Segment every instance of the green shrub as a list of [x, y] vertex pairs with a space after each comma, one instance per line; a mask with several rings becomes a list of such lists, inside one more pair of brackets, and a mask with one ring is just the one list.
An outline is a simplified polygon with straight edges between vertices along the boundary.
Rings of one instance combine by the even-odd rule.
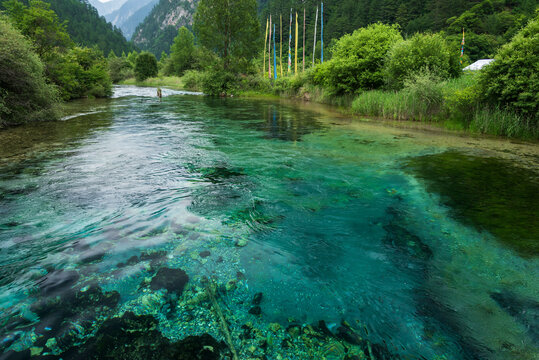
[[420, 119], [431, 116], [440, 111], [444, 99], [443, 84], [437, 74], [432, 72], [427, 67], [421, 71], [416, 73], [404, 81], [404, 91], [410, 94], [410, 98], [416, 103], [414, 107], [418, 106], [422, 109], [419, 115]]
[[137, 81], [143, 81], [151, 77], [156, 77], [158, 74], [158, 68], [156, 56], [151, 53], [147, 52], [142, 52], [136, 57], [134, 70], [135, 76]]
[[345, 35], [339, 39], [331, 50], [332, 54], [332, 59], [316, 67], [313, 77], [314, 83], [327, 89], [330, 95], [354, 94], [360, 90], [375, 89], [381, 87], [384, 83], [383, 68], [387, 53], [395, 43], [402, 40], [397, 25], [386, 25], [378, 23], [357, 30], [352, 34]]
[[55, 119], [59, 116], [57, 105], [59, 97], [54, 86], [47, 84], [44, 74], [44, 67], [40, 59], [33, 51], [31, 43], [4, 18], [0, 14], [0, 62], [0, 127], [8, 125], [20, 124], [31, 120], [50, 120]]
[[58, 54], [49, 60], [47, 72], [52, 81], [59, 86], [62, 97], [65, 100], [87, 97], [104, 97], [112, 95], [112, 85], [108, 71], [108, 63], [101, 51], [97, 48], [88, 48], [74, 47], [64, 54]]
[[421, 34], [417, 33], [407, 40], [395, 43], [388, 54], [388, 58], [386, 62], [385, 71], [387, 78], [387, 82], [390, 87], [398, 89], [402, 88], [406, 79], [427, 68], [438, 77], [442, 79], [460, 76], [461, 70], [458, 61], [458, 56], [456, 52], [449, 48], [444, 38], [438, 34]]
[[134, 76], [133, 68], [127, 59], [123, 57], [108, 57], [108, 63], [109, 73], [112, 83], [118, 83], [126, 79]]
[[225, 96], [231, 94], [237, 93], [237, 77], [235, 74], [221, 70], [210, 70], [204, 74], [202, 81], [202, 89], [204, 93], [208, 95], [219, 96]]
[[201, 91], [203, 88], [204, 77], [204, 73], [194, 70], [186, 70], [182, 78], [183, 86], [188, 89], [190, 90], [197, 91]]
[[496, 106], [508, 108], [518, 112], [523, 116], [531, 118], [538, 122], [539, 115], [539, 11], [534, 19], [513, 38], [511, 42], [505, 45], [500, 49], [495, 57], [495, 61], [482, 70], [480, 76], [480, 84], [481, 90], [484, 95], [484, 100]]

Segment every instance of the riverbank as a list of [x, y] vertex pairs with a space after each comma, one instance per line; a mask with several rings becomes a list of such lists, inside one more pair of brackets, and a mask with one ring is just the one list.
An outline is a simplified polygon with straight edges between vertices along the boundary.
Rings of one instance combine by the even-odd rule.
[[[432, 128], [449, 130], [469, 135], [487, 135], [536, 142], [539, 138], [539, 128], [537, 123], [504, 109], [487, 107], [477, 102], [476, 73], [464, 73], [460, 78], [437, 82], [425, 78], [399, 91], [373, 90], [363, 92], [356, 96], [351, 95], [337, 96], [329, 94], [324, 88], [312, 84], [308, 73], [271, 80], [257, 76], [246, 76], [238, 79], [231, 92], [235, 96], [248, 98], [277, 99], [282, 98], [334, 106], [343, 114], [378, 121], [390, 122], [397, 126], [409, 127], [406, 123], [421, 124], [420, 128]], [[184, 77], [168, 76], [148, 79], [138, 83], [134, 78], [125, 80], [119, 84], [128, 85], [163, 87], [179, 90], [203, 91], [204, 73], [189, 71]]]

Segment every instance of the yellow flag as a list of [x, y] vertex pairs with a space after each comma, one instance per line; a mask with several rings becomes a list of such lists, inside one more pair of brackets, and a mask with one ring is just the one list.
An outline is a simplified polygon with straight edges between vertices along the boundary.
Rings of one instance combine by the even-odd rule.
[[265, 72], [265, 61], [266, 49], [268, 33], [269, 19], [267, 19], [266, 28], [265, 37], [264, 54], [263, 71], [263, 76]]
[[295, 27], [296, 31], [295, 42], [295, 72], [297, 75], [298, 70], [297, 69], [298, 62], [297, 64], [298, 58], [297, 59], [298, 45], [298, 16], [296, 11], [296, 20]]

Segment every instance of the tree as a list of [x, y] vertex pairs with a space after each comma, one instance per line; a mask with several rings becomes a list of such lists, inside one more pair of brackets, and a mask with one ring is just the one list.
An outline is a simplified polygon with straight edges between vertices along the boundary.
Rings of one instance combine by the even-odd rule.
[[66, 23], [60, 21], [55, 12], [51, 10], [49, 4], [39, 0], [31, 0], [28, 8], [17, 0], [10, 0], [3, 3], [8, 15], [22, 34], [26, 36], [33, 41], [37, 53], [42, 58], [51, 54], [56, 49], [65, 49], [73, 45], [66, 29]]
[[0, 14], [0, 62], [0, 127], [7, 125], [18, 124], [34, 120], [52, 120], [58, 117], [57, 104], [59, 100], [55, 87], [47, 83], [44, 74], [44, 67], [40, 59], [33, 51], [31, 43]]
[[143, 81], [148, 78], [152, 77], [156, 77], [158, 74], [158, 68], [156, 56], [151, 53], [147, 52], [141, 52], [136, 59], [135, 66], [134, 70], [137, 81]]
[[315, 83], [322, 85], [333, 95], [353, 94], [360, 90], [365, 90], [379, 88], [384, 84], [383, 66], [389, 50], [396, 42], [403, 41], [397, 26], [378, 23], [357, 30], [340, 38], [331, 50], [332, 54], [331, 60], [315, 67], [314, 79]]
[[402, 88], [406, 79], [417, 74], [422, 70], [427, 68], [431, 74], [441, 79], [460, 76], [461, 70], [458, 61], [458, 55], [456, 51], [451, 51], [444, 38], [438, 34], [421, 34], [417, 33], [407, 40], [395, 43], [389, 52], [385, 67], [388, 84], [394, 88]]
[[493, 63], [481, 71], [480, 78], [480, 85], [486, 101], [496, 105], [506, 106], [528, 117], [539, 121], [539, 11], [533, 20], [514, 37], [511, 42], [503, 46], [498, 52]]
[[178, 31], [178, 35], [174, 38], [174, 42], [171, 46], [170, 50], [169, 67], [170, 72], [175, 75], [182, 76], [185, 70], [192, 68], [194, 57], [195, 48], [194, 41], [194, 36], [187, 28], [182, 26]]
[[112, 95], [111, 79], [108, 73], [108, 63], [100, 49], [96, 47], [90, 48], [73, 47], [67, 53], [61, 54], [57, 54], [48, 64], [48, 72], [50, 79], [60, 87], [62, 98], [65, 100], [87, 97], [104, 97]]
[[257, 16], [257, 5], [256, 0], [200, 0], [197, 10], [194, 17], [194, 27], [197, 38], [202, 46], [215, 52], [223, 61], [223, 68], [226, 70], [231, 68], [233, 63], [238, 70], [254, 57], [260, 47], [260, 25]]

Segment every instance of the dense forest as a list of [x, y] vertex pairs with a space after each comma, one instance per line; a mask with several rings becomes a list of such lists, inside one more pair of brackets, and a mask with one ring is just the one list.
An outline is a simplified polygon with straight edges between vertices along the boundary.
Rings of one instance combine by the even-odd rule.
[[[135, 47], [125, 39], [120, 30], [106, 21], [104, 17], [99, 16], [96, 9], [84, 0], [47, 0], [51, 8], [58, 16], [61, 21], [65, 21], [67, 32], [72, 40], [79, 45], [88, 46], [92, 46], [96, 45], [107, 54], [112, 50], [117, 54], [121, 54], [123, 51], [127, 52], [132, 51]], [[3, 4], [9, 0], [0, 0], [0, 8], [4, 8]], [[28, 6], [29, 0], [23, 0], [22, 3]]]

